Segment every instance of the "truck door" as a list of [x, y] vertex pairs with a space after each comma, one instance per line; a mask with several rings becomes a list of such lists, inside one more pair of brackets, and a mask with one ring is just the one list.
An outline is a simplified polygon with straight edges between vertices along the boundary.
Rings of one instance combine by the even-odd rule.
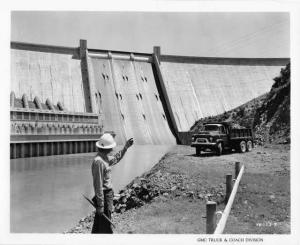
[[224, 143], [224, 147], [227, 147], [229, 143], [229, 134], [228, 129], [223, 126], [221, 126], [220, 129], [220, 136]]

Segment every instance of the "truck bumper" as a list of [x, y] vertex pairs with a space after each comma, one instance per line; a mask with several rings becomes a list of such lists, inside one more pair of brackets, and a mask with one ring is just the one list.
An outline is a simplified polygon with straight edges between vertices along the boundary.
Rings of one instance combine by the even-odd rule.
[[197, 147], [204, 148], [202, 149], [208, 148], [213, 149], [211, 148], [216, 148], [217, 144], [218, 143], [193, 143], [192, 142], [191, 147]]

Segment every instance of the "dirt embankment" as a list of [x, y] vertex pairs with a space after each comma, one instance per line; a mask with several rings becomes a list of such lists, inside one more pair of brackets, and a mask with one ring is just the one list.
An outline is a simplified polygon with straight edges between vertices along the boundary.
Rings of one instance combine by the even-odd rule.
[[[114, 200], [115, 210], [113, 214], [113, 221], [116, 225], [115, 233], [192, 233], [196, 234], [205, 233], [205, 205], [207, 200], [213, 200], [218, 202], [218, 210], [224, 210], [225, 180], [225, 175], [229, 173], [234, 174], [234, 163], [239, 160], [246, 168], [224, 233], [245, 233], [255, 234], [266, 233], [271, 234], [290, 233], [290, 166], [289, 145], [271, 145], [256, 148], [252, 152], [243, 154], [235, 153], [226, 154], [219, 157], [208, 154], [202, 157], [195, 157], [194, 149], [188, 146], [176, 146], [167, 154], [161, 160], [151, 171], [136, 179]], [[93, 218], [93, 214], [79, 222], [77, 226], [69, 230], [70, 233], [90, 233]]]

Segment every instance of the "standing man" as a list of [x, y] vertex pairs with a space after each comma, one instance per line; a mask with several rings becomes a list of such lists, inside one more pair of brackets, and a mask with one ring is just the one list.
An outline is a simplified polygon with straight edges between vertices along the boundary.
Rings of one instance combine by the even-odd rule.
[[115, 165], [122, 159], [128, 148], [132, 146], [133, 142], [132, 138], [127, 141], [123, 149], [113, 156], [109, 156], [113, 149], [117, 145], [115, 141], [111, 134], [105, 132], [96, 143], [97, 148], [98, 152], [92, 164], [92, 169], [93, 183], [95, 194], [93, 200], [96, 206], [96, 210], [93, 227], [92, 228], [92, 233], [113, 233], [111, 225], [103, 215], [104, 213], [110, 220], [113, 205], [113, 201], [114, 193], [112, 188], [111, 171], [111, 166]]

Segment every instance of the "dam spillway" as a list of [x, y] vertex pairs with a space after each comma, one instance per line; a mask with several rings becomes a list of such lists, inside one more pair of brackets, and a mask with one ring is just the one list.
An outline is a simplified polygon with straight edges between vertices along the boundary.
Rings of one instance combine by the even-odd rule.
[[116, 132], [116, 138], [118, 143], [124, 143], [126, 139], [133, 137], [136, 144], [175, 144], [175, 139], [169, 127], [165, 113], [161, 102], [159, 96], [155, 81], [151, 64], [147, 62], [116, 60], [105, 60], [97, 58], [91, 58], [93, 76], [95, 87], [95, 96], [98, 106], [100, 114], [103, 113], [105, 120], [103, 125], [111, 125], [108, 129]]
[[[195, 121], [203, 117], [216, 115], [234, 108], [269, 91], [275, 77], [279, 74], [281, 68], [289, 62], [289, 58], [260, 59], [250, 58], [214, 58], [162, 55], [159, 48], [155, 46], [153, 54], [89, 49], [85, 40], [81, 40], [78, 48], [62, 47], [11, 42], [11, 90], [13, 94], [11, 98], [11, 152], [29, 150], [38, 154], [11, 154], [12, 158], [19, 157], [86, 152], [95, 150], [92, 145], [104, 131], [115, 131], [117, 143], [123, 144], [126, 138], [133, 137], [138, 145], [154, 144], [155, 145], [180, 143], [179, 132], [188, 131]], [[42, 117], [36, 116], [43, 113]], [[46, 150], [49, 146], [52, 150]]]

